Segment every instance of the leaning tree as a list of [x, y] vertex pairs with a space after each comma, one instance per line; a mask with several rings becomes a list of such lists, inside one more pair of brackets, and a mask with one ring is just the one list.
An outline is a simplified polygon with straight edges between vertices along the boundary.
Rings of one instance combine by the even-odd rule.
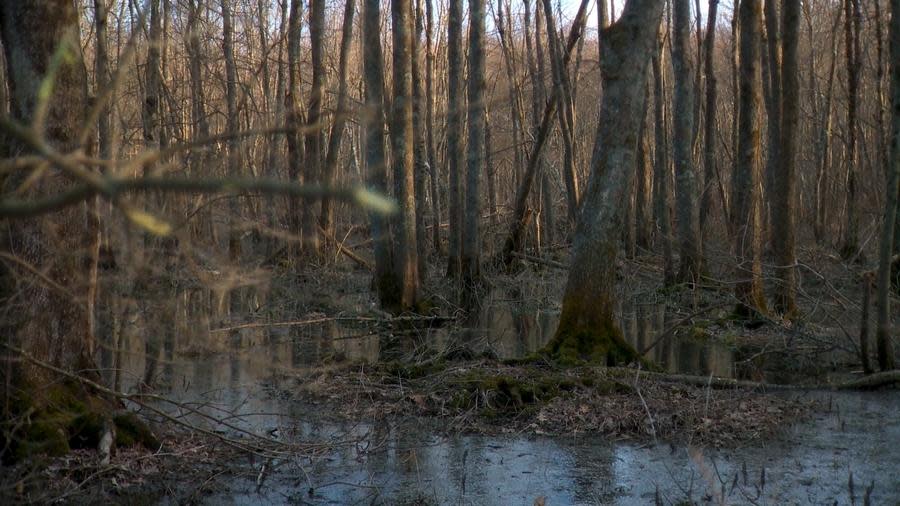
[[637, 352], [625, 341], [615, 318], [616, 286], [616, 262], [624, 219], [622, 212], [626, 189], [630, 187], [634, 172], [637, 141], [642, 115], [647, 69], [651, 54], [656, 48], [656, 35], [664, 4], [663, 0], [628, 0], [619, 20], [602, 31], [601, 62], [602, 95], [600, 123], [594, 145], [589, 182], [584, 195], [572, 247], [572, 259], [565, 291], [559, 327], [544, 351], [564, 362], [588, 361], [598, 363], [616, 363], [637, 359]]

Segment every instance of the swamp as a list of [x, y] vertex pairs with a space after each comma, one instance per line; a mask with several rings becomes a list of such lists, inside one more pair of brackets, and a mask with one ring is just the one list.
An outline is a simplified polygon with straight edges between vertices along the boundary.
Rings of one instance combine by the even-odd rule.
[[0, 0], [0, 504], [173, 504], [622, 505], [899, 504], [900, 500], [900, 378], [895, 351], [900, 295], [900, 0], [308, 0]]

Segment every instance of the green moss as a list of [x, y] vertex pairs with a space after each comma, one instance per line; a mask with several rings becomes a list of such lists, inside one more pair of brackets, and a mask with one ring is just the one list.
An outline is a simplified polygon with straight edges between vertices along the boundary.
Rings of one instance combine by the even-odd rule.
[[116, 446], [131, 446], [139, 444], [146, 448], [155, 451], [162, 447], [160, 442], [145, 423], [134, 413], [125, 411], [115, 415], [113, 419], [116, 429]]
[[[96, 448], [110, 419], [110, 415], [117, 407], [116, 402], [99, 395], [77, 382], [62, 381], [39, 387], [29, 386], [20, 390], [18, 395], [11, 397], [6, 421], [0, 421], [1, 444], [10, 448], [4, 455], [5, 462], [10, 464], [39, 455], [58, 456], [77, 448]], [[153, 450], [159, 447], [159, 443], [146, 426], [133, 414], [115, 416], [113, 422], [123, 421], [123, 427], [116, 432], [133, 442], [140, 443]]]
[[59, 456], [66, 454], [70, 451], [67, 434], [64, 423], [58, 420], [41, 420], [32, 422], [25, 427], [24, 432], [16, 437], [10, 446], [12, 458], [12, 462], [17, 462], [36, 455]]
[[558, 364], [568, 366], [576, 366], [588, 364], [611, 365], [626, 363], [638, 359], [638, 353], [625, 341], [620, 329], [610, 320], [602, 320], [591, 326], [576, 323], [574, 318], [561, 320], [557, 333], [551, 341], [543, 348], [542, 352], [549, 356]]

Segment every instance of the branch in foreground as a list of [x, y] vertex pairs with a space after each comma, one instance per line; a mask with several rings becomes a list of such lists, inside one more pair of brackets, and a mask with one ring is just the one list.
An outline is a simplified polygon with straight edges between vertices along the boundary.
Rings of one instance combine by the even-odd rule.
[[371, 211], [387, 214], [392, 214], [398, 209], [395, 201], [360, 186], [346, 187], [328, 187], [320, 185], [300, 184], [276, 179], [254, 178], [197, 179], [148, 177], [144, 178], [121, 178], [103, 177], [98, 185], [79, 184], [69, 190], [36, 200], [10, 199], [0, 199], [0, 218], [25, 218], [53, 212], [82, 202], [98, 194], [111, 201], [129, 192], [160, 191], [175, 193], [207, 193], [205, 194], [254, 192], [308, 199], [319, 199], [324, 197], [351, 202]]

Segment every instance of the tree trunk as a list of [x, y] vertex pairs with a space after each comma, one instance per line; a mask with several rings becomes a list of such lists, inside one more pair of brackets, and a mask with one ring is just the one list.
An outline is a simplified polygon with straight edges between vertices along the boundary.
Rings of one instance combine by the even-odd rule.
[[423, 30], [423, 15], [421, 7], [422, 0], [416, 0], [415, 7], [415, 32], [412, 38], [411, 62], [412, 68], [413, 102], [414, 172], [415, 211], [415, 240], [417, 253], [417, 267], [420, 280], [426, 280], [426, 226], [425, 222], [426, 198], [426, 181], [428, 174], [428, 156], [426, 140], [426, 130], [424, 108], [424, 95], [419, 54], [420, 42]]
[[394, 258], [396, 273], [401, 282], [399, 297], [400, 308], [405, 310], [415, 308], [419, 302], [419, 287], [418, 252], [416, 246], [416, 210], [414, 176], [413, 109], [412, 68], [413, 26], [411, 0], [391, 0], [393, 45], [393, 83], [391, 139], [393, 172], [395, 195], [401, 209], [395, 217], [394, 237], [397, 247]]
[[845, 48], [847, 75], [848, 109], [847, 118], [847, 173], [846, 177], [847, 185], [845, 205], [847, 222], [841, 252], [842, 257], [846, 259], [853, 259], [859, 252], [859, 216], [857, 195], [857, 138], [858, 132], [859, 84], [861, 68], [860, 32], [861, 16], [859, 0], [844, 0]]
[[716, 162], [717, 106], [717, 82], [714, 65], [717, 11], [719, 0], [709, 0], [708, 17], [705, 40], [704, 69], [706, 76], [704, 141], [704, 179], [700, 202], [699, 226], [701, 234], [701, 247], [704, 252], [708, 252], [708, 240], [711, 230], [708, 222], [712, 208], [713, 182], [716, 178], [717, 170]]
[[[0, 264], [0, 298], [4, 302], [0, 344], [0, 433], [4, 462], [15, 461], [37, 453], [62, 454], [70, 449], [69, 435], [79, 414], [109, 420], [119, 405], [77, 382], [63, 379], [19, 356], [15, 350], [23, 350], [33, 358], [95, 382], [101, 380], [93, 362], [94, 342], [89, 323], [90, 281], [83, 261], [96, 250], [96, 224], [86, 203], [40, 217], [4, 221], [0, 249], [5, 257]], [[25, 126], [34, 124], [36, 109], [41, 102], [49, 105], [39, 130], [50, 147], [64, 153], [85, 148], [79, 139], [89, 108], [86, 72], [79, 42], [79, 11], [71, 0], [32, 0], [0, 3], [0, 35], [7, 63], [6, 82], [11, 93], [9, 119]], [[27, 196], [52, 194], [72, 189], [71, 179], [53, 166], [31, 181]], [[0, 190], [5, 198], [18, 191], [31, 172], [18, 171], [0, 177]], [[3, 138], [0, 155], [6, 159], [34, 154], [32, 150], [8, 135]], [[49, 73], [55, 54], [65, 54], [45, 103], [39, 96], [43, 78]]]
[[426, 137], [430, 175], [432, 203], [432, 240], [435, 253], [440, 254], [442, 250], [441, 241], [441, 212], [440, 171], [436, 160], [434, 133], [434, 69], [435, 57], [433, 45], [434, 18], [433, 11], [433, 0], [424, 0], [426, 11], [426, 60], [425, 83], [426, 111], [425, 110]]
[[764, 96], [766, 111], [768, 117], [767, 130], [767, 148], [765, 175], [765, 189], [762, 212], [767, 221], [760, 225], [768, 228], [768, 238], [774, 233], [775, 219], [771, 209], [776, 176], [781, 169], [781, 137], [782, 71], [781, 36], [778, 20], [778, 0], [764, 0], [764, 27], [763, 38], [766, 46], [763, 54], [764, 66], [763, 70]]
[[780, 165], [774, 176], [773, 192], [771, 196], [772, 204], [772, 242], [776, 265], [776, 276], [779, 281], [775, 288], [774, 309], [787, 318], [792, 318], [797, 311], [796, 298], [795, 207], [795, 177], [798, 152], [797, 140], [799, 123], [799, 29], [800, 7], [799, 2], [784, 1], [782, 22], [783, 62], [781, 73], [782, 82], [780, 87], [782, 96], [781, 114]]
[[[239, 130], [237, 104], [237, 74], [233, 42], [233, 33], [230, 0], [221, 0], [221, 4], [223, 23], [223, 50], [225, 62], [226, 80], [226, 133], [228, 137], [226, 158], [227, 162], [227, 176], [234, 178], [239, 176], [241, 163], [240, 144], [237, 135]], [[240, 212], [238, 197], [234, 195], [228, 199], [229, 236], [228, 241], [229, 259], [233, 265], [239, 265], [241, 256], [240, 232], [235, 221], [239, 219]], [[241, 299], [241, 289], [233, 289], [230, 293], [230, 312], [232, 317], [240, 311]]]
[[737, 262], [735, 276], [735, 293], [738, 303], [735, 313], [746, 318], [766, 311], [766, 302], [762, 291], [761, 264], [761, 249], [759, 177], [761, 76], [760, 65], [762, 11], [761, 0], [742, 0], [739, 10], [740, 28], [740, 68], [738, 138], [738, 148], [733, 178], [732, 207], [732, 229], [734, 233], [734, 254]]
[[893, 249], [896, 217], [898, 210], [898, 191], [900, 191], [900, 0], [891, 0], [891, 17], [889, 33], [891, 58], [890, 70], [891, 78], [891, 122], [892, 126], [891, 137], [890, 170], [886, 191], [886, 208], [879, 253], [879, 259], [877, 293], [877, 311], [876, 346], [879, 365], [882, 370], [895, 369], [895, 359], [891, 338], [892, 328], [890, 318], [890, 295], [891, 260]]
[[[342, 33], [340, 48], [338, 76], [338, 94], [334, 120], [330, 134], [324, 168], [322, 176], [324, 185], [328, 186], [334, 183], [341, 143], [349, 111], [347, 107], [348, 83], [347, 71], [350, 47], [352, 41], [353, 21], [355, 10], [355, 0], [346, 0], [343, 16]], [[332, 200], [324, 197], [321, 208], [321, 223], [326, 237], [334, 237], [334, 209]]]
[[675, 283], [675, 272], [672, 248], [671, 221], [670, 216], [668, 178], [669, 168], [667, 130], [667, 119], [665, 115], [665, 77], [662, 70], [665, 42], [661, 32], [657, 37], [658, 42], [657, 47], [652, 56], [654, 111], [654, 121], [655, 127], [654, 136], [655, 142], [654, 185], [654, 205], [658, 231], [658, 238], [662, 244], [664, 268], [664, 286], [668, 287]]
[[[300, 93], [301, 82], [300, 63], [300, 50], [302, 19], [302, 0], [291, 0], [288, 18], [287, 64], [288, 76], [285, 97], [286, 116], [285, 120], [288, 158], [287, 162], [289, 179], [294, 182], [302, 182], [303, 152], [300, 140], [301, 112]], [[302, 250], [302, 245], [297, 245], [296, 241], [302, 242], [304, 238], [304, 228], [301, 221], [302, 207], [298, 198], [292, 197], [288, 199], [288, 229], [293, 236], [290, 257], [295, 260], [297, 253]]]
[[690, 54], [690, 0], [674, 0], [674, 16], [673, 49], [672, 53], [674, 77], [674, 113], [673, 152], [677, 186], [676, 201], [680, 259], [678, 281], [692, 283], [696, 282], [701, 274], [702, 262], [700, 248], [700, 239], [696, 199], [697, 186], [692, 153], [694, 106], [693, 78], [692, 62]]
[[[362, 53], [364, 68], [365, 100], [365, 110], [362, 116], [365, 121], [366, 143], [365, 147], [368, 183], [372, 189], [386, 195], [388, 183], [384, 141], [385, 136], [384, 113], [384, 84], [383, 77], [384, 67], [381, 40], [380, 0], [364, 0], [362, 18]], [[370, 214], [371, 230], [374, 245], [375, 265], [374, 284], [382, 307], [388, 310], [396, 310], [399, 306], [400, 279], [394, 268], [392, 235], [390, 220], [382, 214], [374, 212]]]
[[448, 58], [448, 110], [447, 133], [447, 159], [449, 163], [449, 178], [450, 182], [449, 197], [449, 244], [447, 277], [455, 277], [461, 274], [462, 237], [462, 213], [463, 191], [461, 175], [461, 164], [463, 159], [461, 138], [464, 121], [462, 98], [461, 94], [463, 87], [462, 44], [462, 0], [449, 1], [447, 50]]
[[559, 326], [554, 337], [543, 350], [563, 362], [576, 363], [585, 360], [596, 363], [611, 364], [638, 359], [638, 354], [624, 339], [615, 317], [616, 264], [621, 234], [624, 191], [634, 174], [635, 152], [645, 92], [647, 63], [655, 48], [654, 42], [664, 2], [660, 0], [628, 0], [620, 19], [603, 32], [601, 76], [604, 92], [601, 102], [601, 120], [594, 146], [589, 183], [585, 192], [572, 248], [572, 261], [563, 300]]
[[[304, 135], [305, 153], [304, 182], [309, 183], [316, 183], [321, 181], [322, 173], [324, 128], [322, 124], [322, 102], [324, 97], [325, 77], [324, 45], [325, 15], [325, 0], [310, 0], [309, 5], [310, 10], [309, 17], [310, 42], [312, 71], [311, 87], [306, 122], [306, 130]], [[315, 255], [319, 253], [321, 245], [318, 231], [319, 221], [310, 207], [306, 207], [303, 212], [302, 219], [302, 224], [304, 231], [303, 249], [309, 253]]]
[[480, 263], [480, 247], [481, 243], [479, 223], [481, 216], [480, 178], [484, 168], [485, 104], [485, 0], [469, 0], [469, 33], [467, 95], [468, 101], [468, 111], [467, 172], [465, 208], [465, 223], [461, 262], [465, 293], [466, 307], [473, 307], [481, 280]]

